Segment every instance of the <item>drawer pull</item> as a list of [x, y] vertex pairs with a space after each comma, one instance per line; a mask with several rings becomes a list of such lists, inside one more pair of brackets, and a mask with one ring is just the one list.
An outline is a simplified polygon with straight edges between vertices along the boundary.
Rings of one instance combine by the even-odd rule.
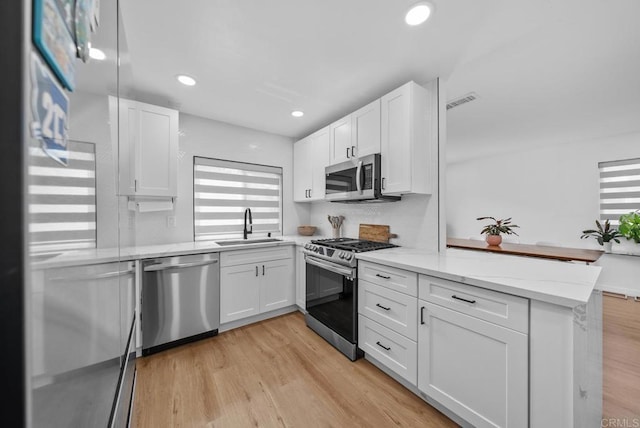
[[455, 295], [450, 296], [454, 299], [460, 300], [471, 304], [475, 304], [476, 302], [476, 300], [470, 300], [459, 297], [458, 297]]
[[385, 279], [389, 279], [392, 277], [388, 276], [385, 276], [380, 274], [376, 274], [376, 278], [377, 277]]
[[387, 347], [383, 345], [378, 341], [377, 340], [376, 344], [387, 351], [388, 351], [392, 348], [388, 347]]
[[378, 303], [376, 303], [376, 306], [386, 311], [388, 311], [392, 308], [388, 307], [385, 307], [381, 305]]

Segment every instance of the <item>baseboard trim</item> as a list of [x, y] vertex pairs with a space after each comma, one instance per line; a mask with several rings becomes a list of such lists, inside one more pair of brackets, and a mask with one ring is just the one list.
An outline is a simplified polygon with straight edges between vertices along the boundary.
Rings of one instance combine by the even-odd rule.
[[252, 316], [238, 320], [233, 321], [220, 325], [219, 330], [220, 333], [231, 330], [251, 324], [268, 319], [293, 312], [298, 311], [298, 306], [294, 304], [294, 305], [289, 306], [268, 312]]

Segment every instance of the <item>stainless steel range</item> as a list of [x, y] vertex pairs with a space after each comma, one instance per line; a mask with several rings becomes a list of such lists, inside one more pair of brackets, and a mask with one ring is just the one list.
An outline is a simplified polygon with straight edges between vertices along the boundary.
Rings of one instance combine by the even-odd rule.
[[306, 324], [345, 355], [353, 361], [362, 356], [362, 351], [357, 348], [357, 261], [355, 253], [397, 247], [393, 244], [349, 238], [338, 238], [336, 239], [313, 240], [304, 246], [306, 266]]

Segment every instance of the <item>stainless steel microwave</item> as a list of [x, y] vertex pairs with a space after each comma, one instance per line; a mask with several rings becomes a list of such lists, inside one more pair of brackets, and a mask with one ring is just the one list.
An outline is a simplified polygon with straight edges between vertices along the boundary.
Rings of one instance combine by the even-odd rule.
[[325, 168], [326, 178], [325, 185], [325, 200], [333, 202], [343, 202], [347, 203], [352, 202], [387, 202], [400, 200], [400, 196], [395, 196], [383, 195], [381, 191], [381, 154], [373, 154], [357, 159], [357, 161], [348, 161], [338, 164], [329, 166]]

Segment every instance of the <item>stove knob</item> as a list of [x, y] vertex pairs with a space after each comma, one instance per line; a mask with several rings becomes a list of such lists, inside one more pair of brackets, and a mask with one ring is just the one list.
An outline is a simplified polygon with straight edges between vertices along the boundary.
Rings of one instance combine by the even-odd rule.
[[344, 259], [345, 257], [345, 253], [341, 251], [338, 253], [338, 257], [341, 259]]
[[353, 254], [349, 254], [345, 257], [348, 261], [352, 260], [353, 256]]

